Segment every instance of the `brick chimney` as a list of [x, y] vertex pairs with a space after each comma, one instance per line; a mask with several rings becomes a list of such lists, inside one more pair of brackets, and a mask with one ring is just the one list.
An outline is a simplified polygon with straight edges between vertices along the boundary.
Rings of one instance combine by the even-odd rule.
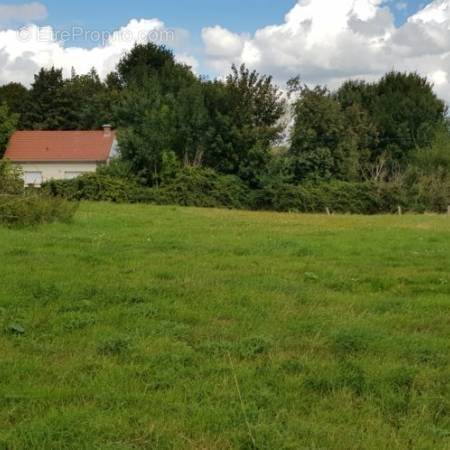
[[108, 124], [104, 125], [103, 124], [104, 137], [110, 137], [112, 133], [112, 126]]

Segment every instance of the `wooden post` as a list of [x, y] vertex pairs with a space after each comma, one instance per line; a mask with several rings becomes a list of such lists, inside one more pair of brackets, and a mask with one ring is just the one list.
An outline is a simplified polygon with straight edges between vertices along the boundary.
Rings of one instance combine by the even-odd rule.
[[326, 210], [326, 214], [329, 216], [331, 216], [331, 213], [330, 208], [327, 207]]
[[403, 213], [402, 207], [400, 206], [398, 206], [398, 213], [401, 217]]

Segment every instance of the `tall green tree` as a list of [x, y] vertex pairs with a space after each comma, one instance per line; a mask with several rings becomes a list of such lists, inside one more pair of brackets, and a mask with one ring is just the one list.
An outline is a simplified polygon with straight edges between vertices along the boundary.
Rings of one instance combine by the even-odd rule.
[[173, 100], [162, 94], [158, 81], [149, 79], [140, 87], [128, 88], [122, 95], [122, 99], [116, 110], [116, 116], [119, 127], [118, 137], [121, 156], [124, 160], [129, 162], [134, 172], [144, 184], [156, 185], [160, 182], [164, 159], [164, 155], [173, 152], [173, 148], [175, 132], [175, 121]]
[[208, 147], [208, 140], [211, 134], [211, 122], [206, 108], [204, 95], [200, 81], [196, 79], [196, 82], [182, 88], [175, 94], [173, 103], [174, 107], [174, 139], [173, 150], [185, 166], [202, 166], [207, 155]]
[[145, 82], [147, 78], [152, 77], [158, 78], [167, 67], [175, 64], [173, 52], [169, 49], [163, 46], [158, 46], [152, 43], [145, 44], [136, 44], [132, 50], [122, 58], [118, 65], [117, 70], [121, 83], [125, 86], [138, 83]]
[[312, 89], [306, 86], [302, 86], [294, 106], [294, 125], [291, 132], [291, 142], [289, 154], [292, 160], [295, 178], [298, 182], [307, 179], [355, 179], [358, 175], [360, 137], [356, 128], [362, 122], [357, 111], [348, 111], [347, 114], [343, 111], [340, 104], [326, 88], [318, 86]]
[[272, 147], [280, 137], [283, 127], [281, 122], [285, 109], [285, 103], [279, 90], [273, 83], [272, 77], [263, 75], [248, 69], [243, 64], [240, 68], [233, 66], [232, 71], [225, 81], [206, 82], [204, 86], [205, 98], [211, 121], [212, 130], [206, 162], [210, 166], [223, 173], [236, 174], [251, 185], [257, 186], [266, 169]]
[[0, 158], [2, 158], [8, 144], [10, 138], [12, 134], [15, 130], [17, 126], [19, 118], [19, 114], [11, 113], [6, 103], [2, 103], [0, 106]]
[[371, 155], [371, 160], [375, 161], [381, 157], [388, 158], [392, 167], [405, 167], [409, 163], [412, 153], [418, 148], [428, 147], [432, 144], [436, 131], [443, 126], [447, 110], [444, 102], [437, 97], [433, 89], [433, 85], [425, 78], [415, 73], [409, 73], [389, 72], [380, 81], [373, 83], [368, 83], [361, 81], [348, 81], [336, 92], [335, 97], [341, 104], [343, 108], [357, 105], [361, 109], [366, 112], [370, 121], [377, 131], [378, 139], [370, 145]]
[[111, 123], [114, 117], [113, 112], [113, 104], [118, 101], [119, 91], [114, 87], [110, 87], [101, 80], [94, 68], [87, 74], [79, 75], [72, 71], [72, 76], [65, 80], [61, 69], [50, 68], [52, 69], [43, 69], [37, 74], [30, 90], [26, 104], [26, 108], [20, 124], [21, 128], [41, 130], [84, 130], [97, 129], [106, 123]]
[[343, 109], [345, 109], [356, 105], [359, 106], [366, 111], [372, 111], [374, 108], [374, 103], [376, 99], [376, 84], [367, 82], [362, 80], [348, 80], [343, 83], [336, 91], [333, 95], [334, 98], [339, 101]]
[[82, 75], [78, 75], [73, 72], [71, 79], [65, 80], [64, 91], [72, 106], [73, 110], [74, 120], [73, 129], [86, 130], [99, 128], [104, 124], [113, 122], [113, 103], [118, 100], [118, 92], [113, 87], [109, 88], [107, 84], [102, 82], [98, 74], [94, 68], [89, 73]]
[[195, 83], [196, 79], [189, 66], [176, 62], [175, 57], [172, 51], [164, 46], [159, 46], [150, 42], [145, 44], [136, 44], [132, 50], [122, 58], [117, 67], [117, 78], [123, 87], [127, 87], [135, 85], [140, 86], [147, 83], [147, 79], [154, 79], [158, 80], [162, 94], [178, 92], [181, 88]]
[[[8, 107], [11, 112], [20, 115], [20, 119], [22, 119], [24, 114], [27, 110], [29, 102], [29, 92], [27, 88], [21, 84], [15, 82], [11, 82], [0, 87], [0, 104], [5, 103]], [[22, 129], [21, 124], [19, 121], [18, 127]]]
[[63, 77], [62, 70], [53, 67], [49, 69], [41, 69], [39, 73], [35, 76], [34, 82], [31, 87], [29, 101], [27, 107], [27, 111], [24, 115], [22, 126], [25, 128], [39, 130], [68, 130], [77, 128], [77, 121], [75, 99], [69, 97], [65, 89], [65, 82]]
[[393, 158], [403, 164], [408, 162], [412, 150], [422, 147], [431, 147], [437, 128], [443, 125], [446, 113], [446, 106], [436, 95], [433, 89], [433, 85], [425, 78], [415, 73], [404, 74], [406, 73], [391, 72], [386, 75], [375, 86], [375, 101], [374, 99], [371, 113], [380, 133], [380, 146], [382, 150], [387, 150]]
[[[116, 75], [110, 74], [107, 82], [120, 87], [123, 98], [119, 112], [118, 123], [127, 137], [127, 149], [122, 153], [124, 158], [132, 158], [136, 168], [145, 173], [144, 178], [151, 183], [157, 182], [162, 166], [160, 161], [172, 161], [172, 156], [168, 156], [168, 152], [176, 158], [179, 164], [201, 166], [207, 147], [210, 123], [201, 82], [186, 65], [177, 63], [172, 52], [164, 47], [149, 43], [142, 45], [137, 45], [119, 63]], [[138, 104], [141, 111], [158, 104], [156, 111], [149, 111], [140, 116], [124, 113], [126, 108], [133, 103]], [[147, 133], [152, 132], [153, 127], [159, 128], [153, 130], [154, 138], [150, 138], [151, 146], [147, 145]], [[130, 153], [130, 136], [134, 136], [133, 149]], [[156, 140], [163, 146], [158, 150], [156, 148]], [[136, 158], [137, 154], [146, 156], [142, 158]], [[170, 116], [170, 124], [166, 119]], [[153, 167], [149, 172], [149, 164]], [[136, 98], [142, 95], [142, 99]]]

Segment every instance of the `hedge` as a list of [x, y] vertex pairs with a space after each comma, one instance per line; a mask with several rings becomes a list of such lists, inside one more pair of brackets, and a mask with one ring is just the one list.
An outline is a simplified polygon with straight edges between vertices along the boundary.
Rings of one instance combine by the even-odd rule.
[[398, 205], [405, 206], [405, 202], [396, 186], [386, 184], [364, 183], [356, 183], [336, 181], [317, 183], [307, 183], [299, 185], [293, 185], [285, 184], [268, 187], [254, 194], [254, 205], [256, 209], [265, 209], [283, 212], [322, 213], [328, 209], [332, 212], [339, 213], [366, 214], [389, 213], [397, 210]]
[[210, 169], [193, 169], [187, 168], [182, 170], [169, 182], [159, 187], [141, 187], [134, 181], [98, 174], [88, 174], [74, 180], [52, 181], [42, 186], [45, 192], [54, 196], [74, 200], [108, 201], [126, 203], [149, 203], [161, 205], [174, 205], [239, 209], [270, 210], [282, 212], [323, 213], [328, 209], [335, 213], [367, 214], [394, 213], [400, 205], [405, 211], [422, 212], [426, 211], [445, 212], [450, 201], [450, 188], [446, 182], [437, 183], [435, 179], [407, 186], [403, 183], [381, 183], [336, 181], [308, 183], [298, 185], [282, 184], [269, 185], [259, 190], [251, 190], [237, 177], [220, 175]]
[[211, 170], [191, 169], [187, 168], [179, 172], [172, 181], [158, 188], [143, 187], [129, 180], [98, 174], [87, 174], [73, 180], [53, 180], [44, 184], [42, 188], [45, 192], [53, 196], [74, 200], [109, 201], [121, 203], [151, 203], [163, 205], [174, 204], [186, 206], [231, 208], [236, 209], [249, 208], [250, 191], [239, 178], [231, 176], [221, 176]]

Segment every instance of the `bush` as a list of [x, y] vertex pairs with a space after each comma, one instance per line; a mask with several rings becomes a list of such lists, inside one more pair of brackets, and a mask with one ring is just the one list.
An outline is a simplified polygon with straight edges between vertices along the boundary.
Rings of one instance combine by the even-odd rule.
[[268, 187], [255, 193], [254, 202], [256, 208], [274, 210], [282, 212], [293, 211], [307, 213], [323, 213], [327, 208], [336, 213], [373, 214], [384, 211], [389, 207], [383, 200], [377, 185], [370, 183], [356, 183], [336, 181], [308, 183], [297, 185], [290, 185], [284, 184]]
[[85, 175], [73, 180], [55, 180], [47, 182], [43, 186], [44, 191], [53, 196], [65, 198], [71, 200], [84, 200], [138, 203], [150, 203], [162, 205], [173, 204], [188, 206], [207, 207], [242, 208], [249, 207], [249, 190], [239, 178], [231, 176], [221, 176], [209, 169], [185, 168], [176, 173], [175, 178], [158, 188], [141, 187], [133, 180], [113, 177], [99, 173]]
[[405, 182], [405, 188], [406, 202], [410, 209], [416, 212], [427, 212], [425, 211], [440, 213], [446, 212], [450, 203], [450, 178], [448, 172], [443, 169], [439, 169], [433, 174], [410, 175]]
[[33, 193], [19, 195], [11, 195], [5, 194], [0, 197], [0, 224], [4, 224], [8, 226], [29, 226], [59, 221], [62, 222], [69, 222], [73, 217], [77, 208], [77, 204], [68, 202], [63, 199], [44, 196]]
[[52, 180], [43, 184], [42, 189], [45, 193], [55, 197], [61, 197], [70, 200], [112, 201], [113, 202], [133, 202], [139, 188], [137, 184], [124, 178], [115, 177], [108, 175], [104, 175], [97, 173], [93, 173], [84, 175], [72, 180]]
[[73, 180], [51, 181], [44, 184], [43, 191], [51, 196], [74, 200], [107, 201], [122, 203], [148, 203], [160, 205], [173, 205], [238, 209], [274, 210], [281, 212], [324, 213], [327, 208], [334, 213], [369, 214], [395, 213], [400, 205], [405, 211], [424, 212], [445, 212], [450, 202], [450, 187], [449, 178], [443, 173], [441, 177], [420, 175], [388, 183], [332, 181], [326, 182], [307, 182], [297, 185], [282, 183], [267, 184], [264, 188], [252, 191], [236, 176], [220, 175], [211, 169], [191, 168], [184, 168], [177, 171], [174, 177], [159, 187], [142, 187], [133, 179], [110, 176], [100, 173], [88, 174]]
[[0, 160], [0, 195], [5, 194], [20, 194], [24, 192], [24, 182], [21, 175], [21, 171], [13, 166], [6, 160]]
[[429, 211], [438, 212], [446, 212], [450, 201], [450, 136], [447, 130], [437, 131], [432, 147], [419, 149], [414, 152], [412, 159], [412, 164], [406, 172], [404, 182], [408, 205], [415, 211], [420, 212]]
[[447, 174], [441, 176], [438, 172], [434, 175], [423, 176], [420, 181], [419, 186], [419, 190], [417, 199], [419, 204], [422, 206], [422, 210], [443, 213], [447, 211], [450, 204], [450, 179]]
[[403, 182], [382, 182], [373, 184], [376, 191], [379, 213], [395, 213], [398, 211], [398, 207], [401, 206], [406, 211], [411, 209]]
[[248, 208], [250, 200], [250, 192], [248, 188], [238, 177], [232, 176], [220, 175], [211, 169], [185, 168], [178, 172], [174, 179], [161, 187], [155, 195], [159, 204], [175, 204], [185, 206], [208, 207], [220, 207], [234, 209]]
[[76, 204], [70, 203], [65, 200], [42, 195], [40, 191], [25, 191], [23, 180], [21, 176], [21, 171], [15, 168], [8, 162], [4, 160], [0, 162], [0, 224], [4, 224], [8, 226], [27, 226], [58, 221], [66, 222], [72, 219], [77, 207]]

